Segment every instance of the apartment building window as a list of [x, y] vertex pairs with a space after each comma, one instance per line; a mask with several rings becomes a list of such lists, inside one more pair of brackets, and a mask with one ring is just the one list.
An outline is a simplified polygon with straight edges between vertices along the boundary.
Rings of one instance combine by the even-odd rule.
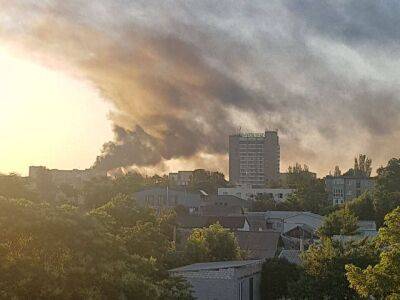
[[336, 197], [334, 198], [343, 197], [343, 189], [338, 188], [334, 188], [333, 191], [333, 196]]

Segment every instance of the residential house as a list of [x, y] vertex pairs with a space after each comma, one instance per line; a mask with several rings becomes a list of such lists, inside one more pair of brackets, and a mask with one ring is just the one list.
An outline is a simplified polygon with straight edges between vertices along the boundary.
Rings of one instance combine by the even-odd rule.
[[[304, 236], [298, 232], [308, 232], [307, 235], [313, 235], [322, 224], [323, 220], [322, 216], [310, 212], [292, 211], [268, 211], [266, 212], [249, 212], [245, 213], [251, 227], [250, 229], [255, 231], [262, 230], [273, 230], [278, 231], [282, 234], [299, 238]], [[264, 219], [265, 224], [261, 223]]]
[[247, 201], [235, 196], [227, 195], [209, 195], [206, 199], [202, 204], [200, 208], [200, 215], [204, 215], [208, 216], [213, 215], [218, 216], [238, 214], [242, 214], [245, 210], [246, 212], [250, 207], [250, 203]]
[[228, 261], [218, 262], [198, 263], [170, 270], [169, 271], [170, 276], [175, 277], [181, 277], [187, 280], [192, 287], [196, 299], [203, 300], [261, 300], [260, 289], [262, 261], [256, 260], [246, 260], [244, 261]]

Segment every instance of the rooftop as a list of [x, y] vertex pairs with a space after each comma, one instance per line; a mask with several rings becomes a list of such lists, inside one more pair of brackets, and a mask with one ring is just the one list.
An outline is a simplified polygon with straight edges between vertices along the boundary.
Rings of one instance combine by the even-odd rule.
[[262, 263], [261, 262], [260, 260], [245, 260], [243, 261], [228, 261], [214, 262], [198, 263], [185, 266], [169, 270], [171, 272], [184, 272], [191, 271], [212, 270], [217, 270], [231, 268], [239, 268], [245, 266]]
[[207, 227], [218, 222], [222, 227], [231, 229], [235, 229], [242, 228], [245, 224], [246, 218], [243, 216], [193, 216], [190, 215], [186, 216], [178, 217], [177, 221], [181, 228], [200, 228]]
[[285, 259], [289, 262], [293, 264], [300, 265], [301, 263], [300, 255], [301, 251], [297, 250], [282, 250], [280, 254], [279, 253], [279, 258], [281, 258]]

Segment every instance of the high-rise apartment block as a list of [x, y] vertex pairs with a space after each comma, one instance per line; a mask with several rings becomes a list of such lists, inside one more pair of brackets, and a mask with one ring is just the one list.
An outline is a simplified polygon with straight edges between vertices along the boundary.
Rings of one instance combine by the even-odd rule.
[[229, 177], [231, 184], [238, 185], [264, 186], [270, 183], [279, 181], [280, 175], [280, 152], [279, 139], [277, 131], [267, 131], [264, 133], [241, 133], [229, 136]]

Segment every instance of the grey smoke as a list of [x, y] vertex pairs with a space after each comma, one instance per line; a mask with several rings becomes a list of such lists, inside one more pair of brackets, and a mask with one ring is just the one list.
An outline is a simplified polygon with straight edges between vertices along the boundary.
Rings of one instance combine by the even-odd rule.
[[75, 66], [80, 74], [92, 82], [115, 107], [112, 117], [115, 127], [115, 141], [107, 142], [96, 162], [96, 167], [105, 168], [133, 165], [140, 166], [156, 166], [172, 159], [198, 160], [198, 154], [223, 155], [227, 149], [227, 135], [236, 131], [240, 127], [244, 130], [280, 129], [282, 158], [285, 165], [297, 161], [306, 163], [319, 172], [326, 172], [337, 163], [351, 164], [353, 154], [364, 152], [374, 159], [375, 166], [398, 154], [400, 133], [400, 112], [399, 89], [400, 69], [399, 56], [400, 18], [398, 1], [245, 1], [54, 1], [0, 1], [0, 41], [13, 42], [33, 52], [68, 61]]

